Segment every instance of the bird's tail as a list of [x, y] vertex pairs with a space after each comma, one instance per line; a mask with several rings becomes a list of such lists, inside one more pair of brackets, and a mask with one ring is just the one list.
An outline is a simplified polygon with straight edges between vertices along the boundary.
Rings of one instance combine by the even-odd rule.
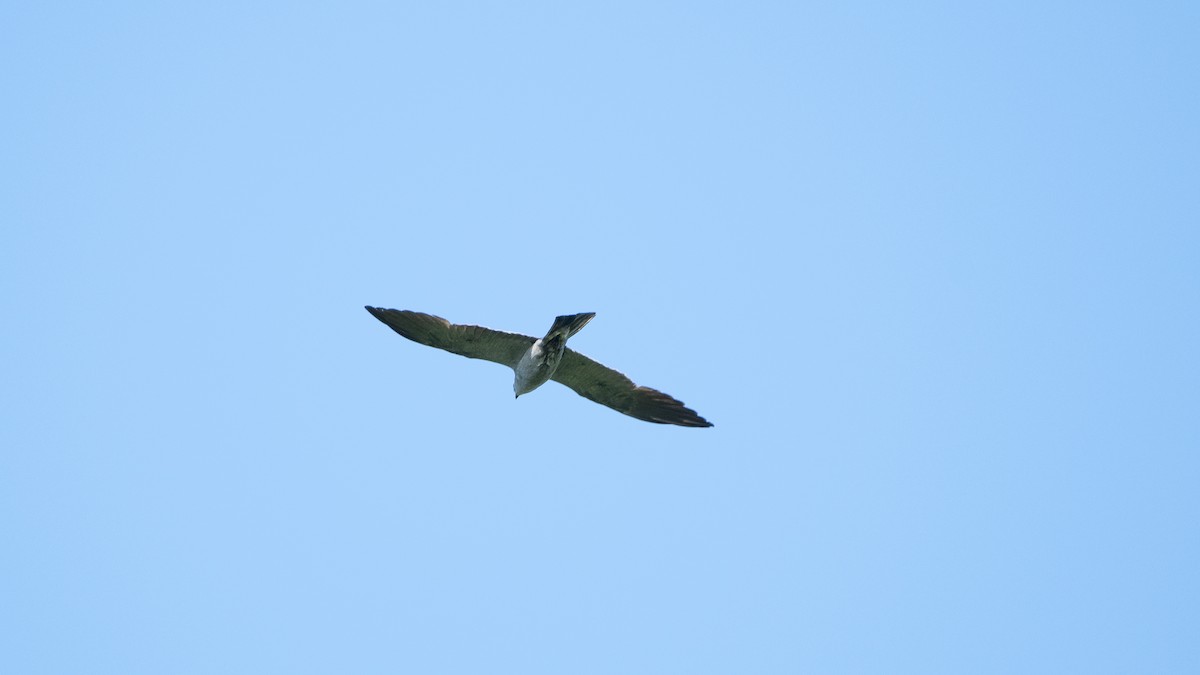
[[543, 340], [549, 341], [553, 337], [560, 336], [565, 340], [569, 338], [581, 330], [596, 314], [591, 312], [571, 315], [557, 316], [552, 326]]

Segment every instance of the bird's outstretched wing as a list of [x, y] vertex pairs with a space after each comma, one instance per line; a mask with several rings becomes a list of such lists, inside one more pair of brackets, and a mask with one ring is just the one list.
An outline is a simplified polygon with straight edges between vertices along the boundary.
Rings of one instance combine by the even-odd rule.
[[552, 379], [567, 386], [584, 397], [635, 418], [651, 422], [692, 427], [709, 427], [714, 426], [678, 400], [662, 392], [646, 387], [636, 386], [628, 377], [589, 358], [567, 347], [561, 362]]
[[367, 311], [401, 335], [416, 342], [472, 358], [487, 360], [513, 368], [528, 348], [536, 341], [533, 337], [494, 330], [479, 326], [453, 324], [443, 318], [427, 314], [406, 310], [384, 309], [366, 306]]

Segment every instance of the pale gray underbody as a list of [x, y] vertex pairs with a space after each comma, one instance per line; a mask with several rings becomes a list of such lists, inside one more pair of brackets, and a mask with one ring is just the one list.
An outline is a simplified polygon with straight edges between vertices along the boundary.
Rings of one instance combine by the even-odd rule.
[[534, 390], [551, 379], [559, 367], [566, 349], [566, 343], [569, 338], [580, 330], [594, 317], [594, 312], [556, 317], [555, 322], [544, 337], [535, 341], [522, 355], [518, 363], [514, 365], [514, 390], [516, 397]]
[[544, 348], [542, 339], [538, 339], [522, 356], [520, 361], [514, 368], [514, 392], [516, 397], [530, 392], [539, 387], [550, 379], [559, 365], [565, 347], [561, 347], [557, 350]]

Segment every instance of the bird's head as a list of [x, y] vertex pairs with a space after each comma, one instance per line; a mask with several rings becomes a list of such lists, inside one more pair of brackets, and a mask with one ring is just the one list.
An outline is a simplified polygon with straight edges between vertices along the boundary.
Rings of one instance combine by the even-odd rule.
[[522, 395], [528, 393], [537, 387], [533, 387], [529, 386], [530, 383], [518, 376], [514, 380], [513, 388], [514, 392], [514, 398], [518, 398]]

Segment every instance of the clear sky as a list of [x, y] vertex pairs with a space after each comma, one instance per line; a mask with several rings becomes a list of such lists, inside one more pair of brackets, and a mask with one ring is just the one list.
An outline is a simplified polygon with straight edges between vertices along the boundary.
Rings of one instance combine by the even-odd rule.
[[[1192, 3], [479, 3], [113, 3], [4, 3], [0, 23], [0, 673], [521, 673], [1200, 673], [1200, 4]], [[664, 428], [622, 416], [553, 383], [514, 402], [508, 370], [406, 342], [363, 311], [365, 304], [433, 312], [451, 320], [540, 335], [558, 313], [597, 312], [573, 347], [685, 402], [717, 425], [713, 429]]]

